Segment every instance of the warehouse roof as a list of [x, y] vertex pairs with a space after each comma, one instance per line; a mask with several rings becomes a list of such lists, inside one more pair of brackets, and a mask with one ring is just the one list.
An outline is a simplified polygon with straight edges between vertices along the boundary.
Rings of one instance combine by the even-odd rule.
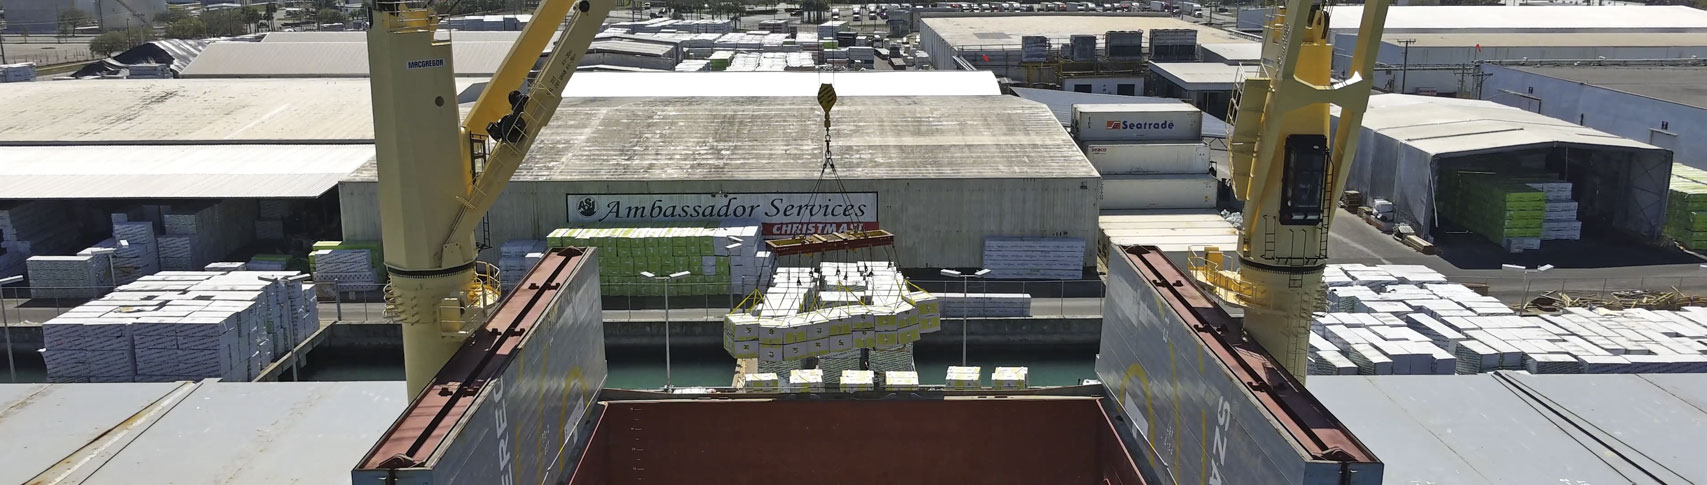
[[[14, 83], [0, 90], [0, 145], [157, 144], [231, 144], [372, 143], [372, 115], [368, 79], [296, 79], [91, 80], [49, 83]], [[681, 96], [815, 96], [820, 82], [834, 82], [840, 97], [995, 95], [1000, 90], [991, 72], [943, 71], [841, 73], [821, 76], [811, 72], [746, 73], [711, 72], [695, 73], [577, 73], [565, 90], [566, 97]], [[458, 78], [459, 102], [472, 102], [484, 79]]]
[[7, 199], [136, 198], [218, 198], [231, 197], [308, 198], [321, 196], [375, 154], [371, 144], [335, 145], [222, 145], [173, 146], [163, 145], [22, 146], [0, 147], [0, 193]]
[[[1707, 32], [1707, 12], [1684, 6], [1397, 6], [1389, 7], [1385, 23], [1385, 32], [1390, 34], [1425, 32], [1511, 32], [1515, 31], [1552, 32], [1634, 31], [1641, 32]], [[1356, 30], [1361, 18], [1362, 6], [1331, 6], [1330, 29], [1338, 31]]]
[[[272, 32], [264, 34], [261, 42], [287, 42], [291, 43], [310, 42], [351, 42], [362, 43], [366, 42], [366, 31], [347, 31], [331, 32], [321, 31], [319, 32]], [[456, 42], [506, 42], [513, 43], [520, 35], [520, 31], [448, 31], [452, 40]]]
[[[1021, 98], [1042, 103], [1048, 107], [1063, 126], [1072, 125], [1072, 107], [1076, 105], [1097, 104], [1180, 103], [1185, 103], [1180, 99], [1169, 98], [1082, 93], [1049, 89], [1027, 88], [1012, 87], [1012, 91]], [[1202, 136], [1206, 138], [1226, 138], [1229, 128], [1225, 122], [1205, 113], [1202, 122]]]
[[1152, 63], [1152, 71], [1188, 91], [1223, 91], [1234, 90], [1238, 82], [1245, 77], [1261, 73], [1259, 66], [1246, 66], [1217, 63]]
[[38, 476], [89, 485], [139, 483], [348, 483], [352, 459], [366, 451], [404, 408], [406, 396], [403, 382], [202, 383], [0, 384], [0, 408], [7, 411], [0, 428], [0, 483], [24, 483]]
[[1219, 58], [1217, 62], [1257, 62], [1261, 60], [1262, 44], [1255, 42], [1242, 42], [1240, 43], [1221, 43], [1199, 44], [1200, 50], [1206, 53], [1205, 60], [1212, 56]]
[[1524, 66], [1498, 66], [1506, 68], [1578, 83], [1588, 84], [1607, 89], [1699, 108], [1707, 108], [1707, 86], [1702, 85], [1703, 76], [1707, 74], [1707, 67], [1689, 66], [1551, 66], [1544, 67]]
[[[1163, 17], [1092, 14], [1078, 15], [1069, 13], [1042, 15], [983, 15], [971, 17], [925, 17], [920, 20], [950, 45], [959, 47], [976, 46], [1019, 46], [1022, 36], [1039, 35], [1049, 37], [1053, 45], [1065, 42], [1073, 35], [1103, 35], [1108, 31], [1171, 29], [1185, 29], [1198, 30], [1198, 43], [1224, 43], [1250, 41], [1247, 37], [1169, 17]], [[1147, 46], [1150, 40], [1146, 34], [1144, 41]]]
[[1707, 461], [1699, 460], [1700, 437], [1707, 433], [1707, 374], [1585, 375], [1533, 375], [1501, 372], [1492, 374], [1453, 376], [1311, 376], [1307, 387], [1384, 463], [1383, 481], [1387, 483], [1499, 484], [1520, 483], [1707, 483]]
[[1675, 33], [1656, 32], [1582, 33], [1536, 32], [1524, 33], [1496, 33], [1468, 32], [1464, 33], [1432, 33], [1383, 35], [1383, 40], [1386, 44], [1398, 46], [1401, 40], [1413, 40], [1411, 47], [1518, 47], [1671, 47], [1707, 46], [1707, 32]]
[[[218, 42], [210, 45], [179, 74], [185, 78], [308, 77], [366, 77], [368, 73], [367, 48], [365, 42]], [[513, 42], [483, 42], [459, 41], [452, 44], [453, 65], [458, 75], [483, 76], [494, 73], [511, 48]]]
[[1656, 147], [1564, 121], [1487, 101], [1467, 100], [1397, 94], [1382, 94], [1371, 97], [1363, 122], [1364, 127], [1434, 155], [1461, 154], [1534, 145], [1573, 144], [1602, 147], [1658, 151]]
[[[660, 180], [809, 180], [819, 177], [823, 154], [822, 112], [814, 97], [688, 98], [565, 98], [556, 120], [590, 120], [585, 123], [554, 123], [541, 133], [533, 151], [514, 176], [517, 181]], [[834, 108], [832, 138], [837, 167], [842, 177], [876, 179], [1097, 177], [1097, 173], [1047, 108], [1012, 96], [846, 97]], [[350, 181], [375, 181], [375, 170], [370, 163], [352, 175]]]

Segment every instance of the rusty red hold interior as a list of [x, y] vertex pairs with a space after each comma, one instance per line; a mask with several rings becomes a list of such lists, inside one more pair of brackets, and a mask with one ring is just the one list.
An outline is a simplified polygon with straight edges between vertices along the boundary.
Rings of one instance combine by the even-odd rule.
[[629, 401], [608, 403], [570, 483], [576, 485], [615, 483], [908, 483], [931, 484], [963, 483], [1142, 484], [1138, 471], [1097, 398], [1091, 398], [992, 399], [879, 401]]

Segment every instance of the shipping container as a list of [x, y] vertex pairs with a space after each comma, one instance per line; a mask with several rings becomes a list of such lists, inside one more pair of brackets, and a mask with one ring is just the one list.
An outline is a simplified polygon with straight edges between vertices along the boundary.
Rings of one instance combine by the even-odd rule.
[[1080, 145], [1095, 168], [1103, 175], [1152, 174], [1203, 174], [1209, 172], [1209, 148], [1200, 142], [1182, 143], [1150, 142], [1085, 142]]
[[1115, 175], [1103, 177], [1102, 210], [1171, 209], [1192, 209], [1213, 208], [1216, 203], [1216, 189], [1217, 179], [1207, 174], [1159, 174], [1155, 175]]
[[1108, 59], [1112, 61], [1127, 60], [1140, 60], [1144, 55], [1142, 37], [1144, 31], [1138, 30], [1130, 31], [1108, 31], [1105, 35], [1105, 47]]
[[1097, 141], [1184, 140], [1198, 140], [1201, 136], [1202, 113], [1198, 108], [1182, 103], [1155, 103], [1151, 104], [1118, 104], [1074, 105], [1072, 131], [1076, 139], [1082, 142]]

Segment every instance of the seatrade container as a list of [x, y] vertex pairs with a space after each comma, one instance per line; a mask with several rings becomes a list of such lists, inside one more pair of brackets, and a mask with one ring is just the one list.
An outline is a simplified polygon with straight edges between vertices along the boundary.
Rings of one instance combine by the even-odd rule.
[[1164, 140], [1195, 140], [1201, 138], [1202, 112], [1197, 107], [1182, 103], [1171, 103], [1073, 105], [1072, 133], [1080, 142], [1103, 141]]

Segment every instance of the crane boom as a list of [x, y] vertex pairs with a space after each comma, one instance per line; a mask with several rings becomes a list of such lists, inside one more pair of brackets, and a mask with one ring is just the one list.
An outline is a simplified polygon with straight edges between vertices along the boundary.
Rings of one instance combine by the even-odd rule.
[[[467, 117], [459, 120], [450, 39], [439, 37], [439, 16], [433, 8], [404, 1], [375, 3], [368, 39], [383, 248], [390, 281], [386, 288], [387, 312], [403, 324], [406, 378], [410, 395], [417, 394], [467, 338], [469, 330], [485, 320], [487, 310], [500, 299], [490, 276], [478, 274], [474, 231], [525, 157], [539, 131], [551, 121], [563, 90], [612, 6], [612, 0], [544, 0]], [[527, 93], [519, 89], [564, 18], [570, 19]]]
[[[1372, 84], [1371, 75], [1389, 1], [1371, 0], [1364, 5], [1348, 79], [1336, 82], [1331, 79], [1332, 47], [1329, 42], [1329, 11], [1315, 0], [1288, 0], [1265, 28], [1261, 74], [1242, 80], [1231, 109], [1230, 160], [1234, 195], [1245, 201], [1241, 231], [1237, 246], [1238, 266], [1234, 271], [1213, 248], [1207, 258], [1192, 258], [1193, 272], [1216, 289], [1222, 297], [1246, 307], [1245, 331], [1301, 382], [1306, 378], [1310, 318], [1322, 305], [1322, 275], [1327, 259], [1328, 231], [1334, 216], [1334, 201], [1344, 184], [1350, 157], [1354, 153]], [[1338, 126], [1330, 129], [1330, 105], [1340, 109]]]

